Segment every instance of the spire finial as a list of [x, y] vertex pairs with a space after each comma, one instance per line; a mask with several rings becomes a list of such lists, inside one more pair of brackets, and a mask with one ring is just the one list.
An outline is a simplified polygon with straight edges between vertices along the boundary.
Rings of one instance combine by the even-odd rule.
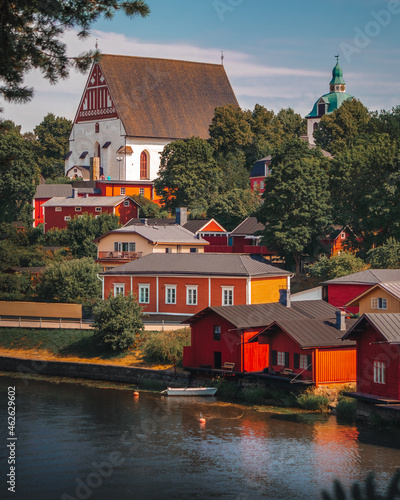
[[221, 63], [223, 66], [224, 62], [223, 64], [224, 58], [223, 51], [221, 51]]
[[337, 64], [339, 61], [339, 55], [336, 55], [335, 57], [337, 60]]

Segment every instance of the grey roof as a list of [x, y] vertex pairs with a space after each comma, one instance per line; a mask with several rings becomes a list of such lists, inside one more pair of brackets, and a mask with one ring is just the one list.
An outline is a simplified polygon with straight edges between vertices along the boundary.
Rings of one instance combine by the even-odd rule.
[[195, 234], [199, 231], [213, 219], [192, 219], [187, 221], [184, 225], [184, 227], [190, 231]]
[[[165, 226], [147, 225], [140, 224], [142, 225], [132, 225], [128, 226], [126, 225], [120, 228], [107, 233], [116, 235], [123, 233], [124, 234], [137, 234], [154, 243], [171, 243], [197, 245], [208, 245], [209, 243], [205, 240], [201, 238], [197, 238], [194, 234], [183, 227], [177, 224]], [[96, 241], [98, 241], [107, 235], [99, 237]]]
[[158, 275], [199, 275], [208, 276], [212, 275], [221, 276], [237, 276], [241, 277], [256, 276], [260, 277], [265, 276], [291, 276], [292, 273], [273, 266], [250, 255], [230, 254], [196, 253], [157, 254], [153, 253], [136, 260], [112, 269], [103, 273], [105, 275], [126, 275], [135, 274]]
[[[286, 333], [304, 349], [315, 347], [344, 346], [354, 346], [356, 342], [347, 340], [342, 340], [343, 331], [337, 330], [335, 319], [307, 318], [308, 319], [279, 319], [262, 331], [259, 335], [267, 335], [275, 333], [277, 327]], [[346, 326], [348, 331], [356, 322], [356, 319], [346, 319]]]
[[135, 204], [136, 202], [128, 196], [93, 196], [88, 198], [84, 197], [54, 197], [44, 203], [41, 205], [46, 207], [63, 206], [115, 206], [119, 204], [128, 198], [132, 200]]
[[329, 280], [322, 283], [323, 284], [360, 284], [373, 285], [379, 283], [400, 282], [400, 269], [370, 269], [362, 271], [356, 273], [341, 277]]
[[268, 156], [263, 158], [255, 162], [250, 173], [250, 177], [255, 177], [266, 176], [266, 165], [271, 163], [271, 159], [272, 159], [271, 155]]
[[46, 198], [61, 197], [65, 197], [72, 196], [72, 184], [41, 184], [37, 186], [36, 191], [34, 198]]
[[235, 228], [230, 234], [234, 236], [244, 236], [253, 235], [257, 231], [264, 230], [265, 228], [264, 224], [258, 222], [256, 217], [248, 217]]
[[132, 218], [122, 227], [133, 226], [144, 225], [155, 226], [153, 225], [159, 226], [163, 226], [176, 224], [176, 222], [175, 218]]
[[400, 313], [364, 313], [357, 321], [347, 333], [343, 337], [343, 339], [350, 337], [363, 332], [365, 326], [369, 323], [390, 343], [400, 343]]
[[238, 328], [246, 328], [266, 326], [276, 321], [285, 319], [297, 321], [297, 320], [317, 318], [331, 319], [335, 318], [336, 307], [333, 306], [322, 300], [316, 300], [314, 301], [300, 302], [292, 303], [291, 307], [287, 307], [278, 302], [274, 303], [245, 305], [227, 306], [219, 306], [207, 308], [191, 317], [187, 322], [191, 323], [196, 321], [209, 311], [212, 311], [225, 319]]

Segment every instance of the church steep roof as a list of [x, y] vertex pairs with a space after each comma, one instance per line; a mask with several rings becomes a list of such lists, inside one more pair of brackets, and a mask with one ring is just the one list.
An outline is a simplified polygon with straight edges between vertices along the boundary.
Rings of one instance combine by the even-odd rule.
[[116, 108], [128, 136], [173, 139], [187, 138], [193, 136], [209, 138], [209, 129], [216, 107], [230, 105], [239, 106], [222, 64], [213, 64], [154, 58], [112, 55], [104, 55], [100, 57], [99, 63]]

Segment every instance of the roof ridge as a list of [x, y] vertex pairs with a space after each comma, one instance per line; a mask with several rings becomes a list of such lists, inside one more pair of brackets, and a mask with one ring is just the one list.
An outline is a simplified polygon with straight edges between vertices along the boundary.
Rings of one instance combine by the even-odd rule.
[[185, 63], [196, 64], [216, 66], [221, 66], [224, 70], [224, 66], [220, 63], [214, 63], [197, 61], [193, 61], [182, 59], [163, 58], [159, 57], [137, 56], [131, 55], [113, 54], [109, 54], [101, 53], [98, 61], [100, 64], [102, 56], [103, 57], [124, 58], [152, 60], [165, 61], [181, 62]]

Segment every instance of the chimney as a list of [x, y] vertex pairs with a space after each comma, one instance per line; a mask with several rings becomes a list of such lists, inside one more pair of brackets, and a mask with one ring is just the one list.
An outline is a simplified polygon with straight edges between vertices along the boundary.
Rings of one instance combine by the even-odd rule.
[[148, 219], [146, 218], [141, 218], [140, 221], [141, 224], [148, 225]]
[[336, 313], [336, 328], [340, 331], [345, 331], [346, 329], [346, 323], [345, 318], [346, 320], [346, 314], [345, 312], [341, 310], [338, 310], [334, 313]]
[[85, 193], [85, 198], [89, 198], [89, 193]]
[[176, 209], [176, 223], [182, 226], [183, 226], [186, 224], [187, 220], [187, 207], [180, 207]]
[[280, 289], [279, 291], [280, 295], [279, 302], [280, 303], [286, 307], [291, 307], [290, 290], [286, 289]]
[[77, 188], [73, 188], [72, 191], [73, 198], [78, 198], [78, 190]]

